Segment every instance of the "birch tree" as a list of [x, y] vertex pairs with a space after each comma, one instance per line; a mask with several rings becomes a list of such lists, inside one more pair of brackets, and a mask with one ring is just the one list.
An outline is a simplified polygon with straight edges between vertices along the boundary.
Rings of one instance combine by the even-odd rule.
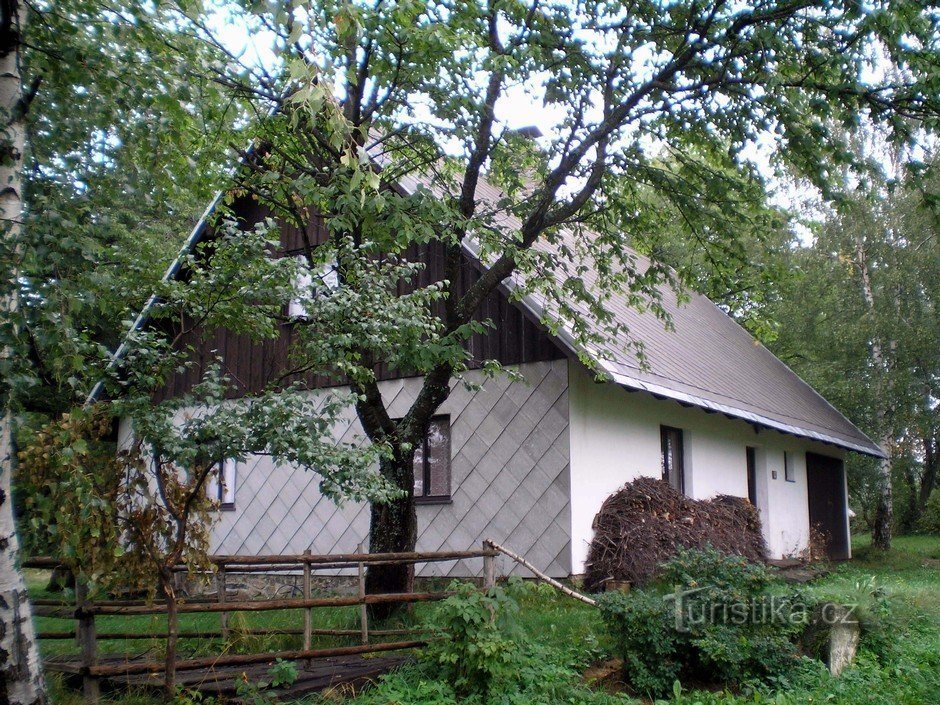
[[[9, 377], [5, 374], [0, 389], [0, 539], [0, 681], [0, 698], [4, 702], [28, 705], [45, 702], [45, 694], [34, 627], [24, 579], [19, 566], [19, 546], [12, 508], [11, 479], [14, 468], [13, 414], [9, 402]], [[17, 0], [3, 0], [0, 21], [0, 116], [3, 131], [0, 140], [0, 211], [4, 268], [0, 298], [0, 313], [6, 320], [14, 315], [17, 304], [18, 277], [15, 263], [20, 251], [18, 244], [23, 210], [21, 173], [25, 146], [25, 118], [35, 87], [24, 92], [20, 72], [20, 51], [26, 8]], [[4, 350], [4, 368], [8, 369], [9, 350]]]
[[779, 338], [771, 346], [777, 354], [878, 441], [889, 457], [881, 461], [851, 455], [847, 460], [851, 501], [872, 531], [875, 544], [888, 549], [893, 531], [913, 529], [937, 483], [937, 400], [940, 393], [940, 317], [937, 312], [940, 253], [936, 157], [928, 157], [926, 164], [913, 160], [898, 165], [894, 182], [882, 175], [855, 186], [815, 228], [815, 241], [783, 255], [778, 295], [767, 316], [778, 321]]
[[884, 349], [895, 350], [898, 342], [891, 340], [884, 340], [881, 335], [882, 326], [878, 326], [875, 293], [864, 234], [856, 231], [852, 264], [856, 271], [867, 314], [872, 319], [872, 328], [876, 331], [870, 342], [870, 360], [875, 373], [875, 412], [880, 444], [887, 456], [879, 461], [878, 485], [879, 489], [872, 533], [872, 544], [883, 550], [890, 550], [894, 518], [892, 479], [892, 456], [894, 452], [893, 438], [888, 425], [889, 407], [892, 403], [893, 391], [889, 383], [889, 362]]

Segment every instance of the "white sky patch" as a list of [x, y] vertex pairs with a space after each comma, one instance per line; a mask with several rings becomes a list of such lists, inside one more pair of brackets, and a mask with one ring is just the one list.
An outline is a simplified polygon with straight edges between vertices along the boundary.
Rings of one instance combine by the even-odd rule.
[[[813, 233], [808, 223], [824, 219], [830, 210], [822, 201], [817, 190], [805, 180], [792, 178], [774, 166], [774, 160], [781, 146], [779, 136], [765, 131], [744, 147], [739, 156], [740, 160], [753, 166], [766, 184], [771, 204], [791, 214], [793, 233], [803, 246], [812, 245]], [[215, 0], [206, 25], [216, 39], [249, 70], [273, 75], [282, 62], [276, 46], [278, 36], [250, 14], [237, 10], [223, 0]], [[544, 88], [550, 76], [536, 74], [524, 84], [515, 83], [508, 86], [496, 104], [497, 135], [501, 129], [513, 130], [531, 126], [538, 127], [544, 136], [540, 140], [545, 147], [556, 137], [568, 114], [570, 106], [544, 103]], [[651, 47], [637, 47], [633, 53], [630, 72], [633, 78], [652, 75], [663, 58]], [[886, 79], [889, 62], [884, 51], [873, 48], [871, 59], [862, 69], [860, 78], [864, 84], [873, 85]], [[433, 116], [424, 97], [415, 96], [409, 121], [429, 123], [444, 128]], [[923, 141], [905, 156], [910, 159], [922, 159], [936, 140], [930, 140], [929, 144]], [[456, 156], [464, 151], [459, 141], [444, 139], [443, 150]], [[599, 103], [588, 109], [587, 121], [598, 121], [601, 115]], [[660, 146], [653, 137], [643, 141], [643, 149], [656, 152]], [[295, 14], [298, 22], [305, 23], [310, 20], [299, 9]], [[593, 34], [589, 29], [574, 30], [586, 38]], [[510, 27], [503, 22], [500, 27], [501, 33], [508, 33]], [[483, 89], [485, 77], [480, 75], [479, 88]], [[888, 173], [889, 179], [898, 174]]]

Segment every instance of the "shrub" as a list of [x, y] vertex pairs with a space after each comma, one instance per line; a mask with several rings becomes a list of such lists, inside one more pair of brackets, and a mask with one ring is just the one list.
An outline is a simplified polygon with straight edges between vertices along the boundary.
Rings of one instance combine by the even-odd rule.
[[762, 566], [708, 548], [704, 550], [680, 549], [674, 558], [662, 566], [661, 576], [674, 591], [670, 594], [652, 589], [602, 596], [600, 605], [620, 657], [624, 660], [624, 678], [637, 691], [653, 696], [666, 695], [677, 678], [735, 683], [780, 676], [797, 662], [797, 653], [791, 639], [803, 629], [806, 613], [805, 601], [798, 591], [771, 593], [774, 577]]
[[449, 589], [455, 593], [440, 603], [434, 614], [433, 623], [437, 637], [426, 650], [426, 657], [438, 665], [459, 696], [477, 693], [485, 695], [494, 681], [508, 676], [519, 668], [522, 649], [513, 637], [517, 637], [513, 619], [518, 610], [518, 604], [508, 592], [499, 588], [481, 591], [471, 584], [463, 582], [453, 582]]
[[727, 599], [741, 601], [760, 594], [776, 580], [765, 566], [751, 562], [741, 556], [726, 554], [710, 546], [700, 549], [678, 548], [674, 557], [661, 565], [658, 573], [661, 582], [671, 587], [680, 586], [686, 589], [706, 587], [716, 596], [720, 595]]
[[917, 530], [922, 533], [933, 534], [940, 534], [940, 489], [932, 492], [928, 500], [926, 507], [917, 524]]
[[554, 599], [551, 589], [511, 578], [507, 588], [498, 587], [483, 592], [466, 583], [454, 583], [448, 588], [456, 593], [440, 603], [432, 619], [437, 637], [424, 652], [418, 679], [427, 697], [410, 694], [408, 698], [399, 699], [401, 680], [391, 676], [378, 687], [375, 703], [450, 703], [450, 692], [455, 701], [465, 705], [530, 705], [534, 703], [607, 703], [606, 695], [595, 693], [582, 683], [580, 669], [595, 653], [592, 649], [593, 641], [572, 643], [567, 647], [534, 642], [520, 627], [517, 619], [519, 601], [524, 598]]
[[678, 642], [679, 633], [675, 629], [673, 608], [659, 594], [641, 591], [630, 593], [613, 592], [600, 596], [599, 605], [613, 640], [615, 651], [624, 660], [624, 672], [630, 685], [639, 692], [649, 695], [658, 695], [667, 692], [680, 673]]

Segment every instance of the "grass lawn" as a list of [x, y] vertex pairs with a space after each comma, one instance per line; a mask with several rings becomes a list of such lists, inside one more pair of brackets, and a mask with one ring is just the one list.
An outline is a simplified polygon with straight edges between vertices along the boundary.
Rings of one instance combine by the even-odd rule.
[[[890, 606], [887, 617], [881, 616], [865, 641], [856, 661], [840, 678], [832, 678], [821, 664], [807, 664], [785, 681], [757, 687], [744, 686], [732, 692], [683, 691], [667, 702], [733, 705], [772, 703], [779, 705], [811, 703], [909, 705], [940, 703], [940, 536], [899, 537], [888, 555], [872, 549], [862, 537], [854, 543], [855, 560], [834, 566], [832, 573], [808, 586], [809, 593], [822, 598], [861, 603], [863, 620], [876, 621], [876, 615], [864, 607], [884, 598]], [[538, 659], [551, 665], [538, 671], [538, 677], [556, 679], [562, 690], [546, 690], [552, 695], [532, 696], [491, 694], [493, 703], [565, 702], [592, 705], [639, 702], [623, 694], [611, 695], [584, 687], [578, 675], [587, 664], [603, 656], [609, 647], [597, 610], [543, 588], [526, 592], [521, 599], [518, 625], [526, 641], [538, 648]], [[352, 705], [457, 703], [450, 689], [438, 681], [435, 668], [427, 664], [416, 664], [384, 678], [378, 686], [355, 698], [330, 697], [328, 702]], [[237, 640], [227, 645], [218, 641], [184, 645], [200, 653], [219, 653], [224, 650], [248, 651], [299, 647], [299, 637], [279, 636]], [[301, 612], [244, 614], [238, 618], [255, 628], [301, 627]], [[142, 617], [99, 618], [99, 631], [157, 630], [163, 624], [158, 618]], [[356, 607], [342, 610], [314, 610], [318, 627], [354, 628], [358, 625]], [[161, 653], [160, 640], [130, 640], [126, 642], [104, 642], [102, 653]], [[218, 615], [183, 615], [181, 629], [218, 629]], [[52, 678], [54, 703], [79, 703], [81, 699]], [[70, 641], [42, 643], [44, 655], [75, 651]], [[38, 618], [39, 630], [63, 630], [71, 627], [67, 621]], [[114, 702], [149, 705], [155, 701], [138, 693], [115, 698]], [[435, 608], [431, 605], [419, 605], [411, 619], [419, 623]], [[348, 643], [336, 638], [322, 638], [321, 645]], [[326, 698], [310, 698], [305, 705], [325, 702]], [[36, 586], [33, 596], [43, 594]]]

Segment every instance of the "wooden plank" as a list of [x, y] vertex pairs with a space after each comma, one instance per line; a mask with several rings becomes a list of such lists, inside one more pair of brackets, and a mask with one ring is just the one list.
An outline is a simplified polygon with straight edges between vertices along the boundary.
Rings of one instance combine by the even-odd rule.
[[[227, 601], [227, 584], [226, 567], [223, 565], [219, 567], [216, 577], [217, 585], [217, 591], [218, 603], [224, 605]], [[220, 613], [220, 627], [223, 638], [227, 640], [229, 636], [229, 614], [226, 610]]]
[[[219, 666], [231, 666], [273, 662], [278, 659], [287, 660], [315, 659], [330, 656], [371, 653], [419, 648], [426, 645], [426, 641], [406, 641], [400, 642], [309, 650], [292, 650], [254, 654], [230, 654], [177, 661], [176, 666], [178, 671], [213, 668]], [[165, 664], [159, 660], [150, 662], [134, 662], [110, 665], [98, 665], [87, 669], [88, 674], [99, 677], [123, 674], [146, 673], [158, 673], [163, 671]]]
[[[360, 601], [360, 622], [361, 634], [360, 638], [362, 644], [369, 644], [368, 610], [366, 600], [366, 580], [365, 567], [364, 563], [360, 561], [357, 565], [358, 579], [358, 594]], [[363, 544], [359, 543], [357, 549], [358, 554], [363, 552]]]
[[91, 669], [97, 666], [97, 646], [95, 616], [87, 609], [92, 606], [88, 597], [88, 585], [83, 581], [79, 580], [76, 584], [76, 602], [83, 615], [78, 621], [77, 630], [78, 645], [81, 651], [81, 663], [83, 674], [82, 685], [84, 701], [89, 705], [97, 705], [100, 699], [100, 689], [97, 677], [90, 673]]
[[[312, 609], [308, 608], [304, 612], [303, 641], [303, 650], [310, 650], [312, 643]], [[303, 597], [306, 601], [311, 599], [311, 568], [309, 563], [305, 563], [303, 577]], [[304, 552], [304, 555], [311, 555], [309, 549]]]
[[[178, 606], [179, 613], [216, 613], [224, 611], [234, 612], [239, 611], [267, 611], [293, 609], [352, 606], [360, 604], [360, 599], [358, 595], [354, 597], [338, 597], [303, 599], [257, 600], [221, 603], [190, 604], [182, 603]], [[443, 600], [452, 593], [394, 593], [366, 595], [365, 600], [366, 604], [408, 603]], [[144, 615], [163, 614], [167, 611], [164, 605], [123, 607], [92, 606], [84, 610], [76, 610], [74, 617], [86, 613], [101, 615]]]
[[[209, 560], [218, 565], [225, 565], [230, 574], [260, 566], [274, 570], [278, 567], [291, 566], [298, 570], [305, 563], [331, 568], [355, 564], [361, 561], [368, 564], [427, 562], [443, 562], [473, 558], [480, 558], [492, 553], [484, 550], [464, 551], [412, 552], [384, 553], [361, 553], [328, 555], [316, 554], [289, 554], [265, 556], [261, 555], [210, 555]], [[23, 566], [33, 568], [54, 568], [62, 565], [60, 560], [50, 557], [31, 557], [23, 561]], [[192, 603], [202, 599], [211, 600], [211, 598], [195, 598], [187, 601]], [[178, 565], [177, 570], [188, 571], [187, 567]], [[109, 604], [109, 601], [103, 601], [99, 604]], [[34, 604], [42, 604], [38, 601]]]

